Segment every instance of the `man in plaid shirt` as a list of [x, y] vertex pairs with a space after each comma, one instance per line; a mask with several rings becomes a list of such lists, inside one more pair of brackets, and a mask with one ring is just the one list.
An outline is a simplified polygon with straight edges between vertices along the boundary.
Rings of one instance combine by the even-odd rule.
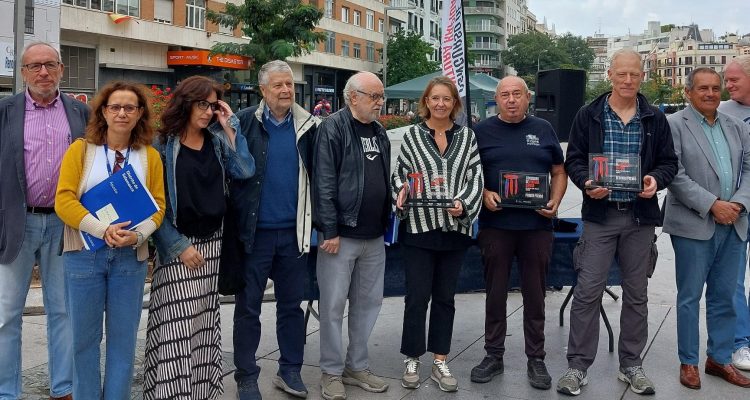
[[[582, 386], [587, 384], [587, 369], [595, 359], [599, 336], [599, 310], [610, 267], [616, 252], [622, 278], [623, 300], [618, 348], [620, 366], [619, 379], [628, 384], [633, 392], [640, 394], [654, 394], [656, 389], [643, 371], [641, 355], [648, 338], [647, 307], [647, 285], [656, 261], [655, 226], [661, 224], [661, 216], [655, 192], [669, 185], [677, 172], [677, 162], [669, 126], [663, 113], [648, 104], [647, 99], [637, 92], [644, 76], [640, 55], [631, 49], [623, 49], [613, 55], [608, 75], [614, 90], [601, 96], [579, 111], [571, 129], [565, 164], [565, 169], [573, 183], [583, 191], [582, 218], [584, 222], [583, 234], [574, 251], [574, 267], [578, 273], [570, 314], [570, 327], [567, 358], [569, 367], [558, 382], [557, 391], [570, 395], [579, 395]], [[589, 176], [589, 159], [591, 153], [602, 153], [609, 159], [615, 154], [640, 157], [640, 171], [643, 190], [638, 193], [590, 187], [592, 180]]]

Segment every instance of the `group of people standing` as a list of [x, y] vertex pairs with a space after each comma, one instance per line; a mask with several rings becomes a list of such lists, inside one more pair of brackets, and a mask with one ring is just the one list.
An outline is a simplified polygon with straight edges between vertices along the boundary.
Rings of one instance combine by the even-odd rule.
[[[513, 259], [518, 259], [524, 308], [523, 323], [529, 385], [542, 390], [553, 386], [544, 361], [545, 281], [553, 243], [552, 223], [570, 180], [583, 191], [583, 234], [573, 254], [579, 281], [574, 289], [567, 357], [569, 367], [556, 384], [559, 393], [578, 395], [596, 355], [599, 332], [599, 308], [610, 265], [616, 254], [622, 274], [623, 303], [619, 344], [619, 378], [639, 395], [656, 392], [643, 370], [641, 356], [647, 340], [647, 285], [657, 259], [653, 228], [663, 222], [675, 248], [680, 382], [689, 388], [699, 389], [698, 314], [703, 287], [707, 285], [708, 356], [705, 372], [747, 388], [750, 381], [735, 368], [750, 369], [750, 317], [744, 283], [750, 180], [750, 125], [717, 110], [722, 77], [711, 69], [697, 68], [688, 75], [686, 89], [691, 106], [667, 118], [637, 92], [644, 74], [639, 54], [629, 49], [615, 52], [609, 73], [614, 89], [578, 111], [565, 156], [551, 124], [527, 114], [531, 94], [522, 78], [506, 77], [499, 82], [495, 96], [500, 114], [469, 128], [454, 123], [462, 107], [455, 84], [445, 76], [432, 79], [417, 103], [422, 121], [406, 131], [393, 172], [390, 161], [390, 140], [377, 120], [385, 101], [383, 83], [371, 72], [357, 72], [346, 83], [343, 93], [345, 107], [321, 121], [295, 103], [293, 72], [284, 61], [272, 61], [259, 68], [260, 104], [234, 114], [222, 98], [222, 88], [208, 77], [190, 77], [177, 86], [155, 133], [144, 87], [119, 80], [104, 86], [89, 107], [59, 92], [63, 68], [57, 49], [39, 41], [28, 45], [21, 57], [27, 90], [0, 103], [0, 357], [8, 366], [0, 371], [0, 399], [20, 397], [21, 317], [33, 265], [40, 264], [47, 315], [51, 399], [129, 399], [138, 328], [141, 312], [149, 237], [155, 243], [158, 256], [151, 287], [144, 367], [144, 399], [215, 399], [223, 390], [218, 282], [220, 263], [233, 264], [240, 272], [234, 312], [234, 375], [240, 400], [260, 399], [256, 355], [261, 335], [261, 306], [268, 279], [273, 279], [276, 302], [276, 336], [280, 351], [274, 386], [301, 399], [309, 395], [300, 373], [304, 355], [305, 327], [302, 304], [308, 259], [317, 229], [317, 280], [319, 288], [321, 396], [328, 400], [346, 400], [346, 384], [372, 392], [386, 392], [388, 383], [369, 369], [368, 341], [382, 305], [385, 263], [384, 233], [395, 208], [406, 275], [406, 293], [400, 351], [405, 357], [402, 387], [419, 388], [421, 356], [432, 352], [430, 377], [442, 391], [455, 392], [459, 386], [448, 365], [456, 309], [454, 300], [458, 275], [477, 221], [486, 283], [485, 356], [471, 371], [471, 381], [484, 384], [504, 371], [507, 288]], [[88, 211], [81, 203], [82, 194], [127, 166], [150, 193], [158, 211], [133, 228], [130, 221], [113, 222], [110, 210]], [[636, 193], [591, 186], [588, 164], [591, 153], [639, 155], [643, 191]], [[505, 169], [550, 175], [549, 201], [541, 210], [502, 207], [499, 172]], [[740, 57], [729, 64], [724, 77], [733, 100], [721, 105], [728, 113], [750, 119], [750, 57]], [[444, 168], [450, 199], [444, 209], [410, 203], [414, 172]], [[85, 249], [82, 233], [105, 241], [97, 251]], [[655, 193], [669, 189], [662, 216]], [[102, 379], [100, 345], [106, 333], [106, 362]], [[346, 314], [349, 346], [344, 350], [342, 330]]]

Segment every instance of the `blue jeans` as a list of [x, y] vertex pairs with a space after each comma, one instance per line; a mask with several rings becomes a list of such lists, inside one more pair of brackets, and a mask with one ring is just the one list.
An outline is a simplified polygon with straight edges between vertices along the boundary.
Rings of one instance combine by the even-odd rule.
[[[136, 251], [129, 247], [114, 249], [105, 247], [93, 252], [85, 250], [65, 253], [64, 259], [67, 305], [73, 328], [74, 370], [74, 381], [73, 396], [77, 399], [101, 399], [114, 400], [130, 399], [131, 387], [133, 377], [136, 336], [141, 313], [144, 282], [147, 271], [146, 261], [137, 261]], [[100, 364], [101, 360], [100, 347], [103, 331], [103, 322], [107, 331], [105, 375], [102, 393]]]
[[21, 394], [21, 336], [22, 316], [35, 262], [39, 264], [42, 281], [44, 306], [47, 317], [47, 327], [50, 386], [50, 394], [55, 397], [61, 397], [72, 392], [72, 338], [70, 322], [65, 309], [65, 293], [62, 264], [62, 257], [58, 255], [63, 227], [61, 220], [54, 214], [35, 214], [27, 213], [24, 238], [20, 253], [11, 264], [0, 264], [0, 364], [0, 399], [18, 399]]
[[256, 354], [261, 334], [260, 312], [264, 293], [269, 276], [274, 282], [274, 290], [276, 301], [276, 336], [280, 351], [279, 370], [300, 372], [303, 359], [305, 338], [304, 313], [300, 306], [303, 299], [307, 270], [307, 254], [300, 256], [297, 243], [296, 228], [269, 230], [257, 229], [252, 253], [244, 254], [243, 273], [246, 287], [236, 297], [234, 320], [234, 359], [236, 367], [235, 378], [236, 382], [257, 381], [260, 370], [256, 363]]
[[702, 296], [704, 285], [706, 286], [706, 315], [708, 339], [707, 346], [707, 355], [720, 364], [727, 364], [731, 362], [736, 316], [733, 304], [733, 297], [737, 279], [737, 268], [743, 249], [742, 243], [733, 226], [716, 225], [714, 236], [707, 240], [698, 240], [672, 235], [671, 239], [675, 253], [675, 258], [677, 293], [677, 321], [678, 353], [681, 364], [698, 365], [700, 340], [699, 325], [700, 300]]
[[743, 245], [743, 250], [739, 266], [737, 285], [734, 300], [734, 305], [737, 316], [737, 320], [734, 343], [734, 350], [750, 346], [750, 308], [748, 304], [748, 293], [745, 289], [744, 283], [745, 279], [745, 275], [747, 268], [747, 241]]

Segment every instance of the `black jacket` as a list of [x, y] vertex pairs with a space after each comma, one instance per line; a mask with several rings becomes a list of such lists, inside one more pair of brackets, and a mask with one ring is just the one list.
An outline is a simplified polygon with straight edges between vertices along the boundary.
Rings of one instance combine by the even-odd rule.
[[[604, 102], [611, 92], [607, 92], [579, 110], [572, 125], [566, 154], [565, 169], [572, 182], [583, 191], [582, 220], [594, 222], [603, 222], [606, 218], [607, 199], [593, 199], [585, 194], [584, 184], [589, 179], [589, 153], [602, 153], [604, 140], [603, 119]], [[641, 166], [641, 178], [646, 175], [654, 177], [657, 183], [657, 191], [666, 188], [677, 174], [678, 165], [670, 129], [664, 114], [648, 104], [648, 100], [639, 93], [638, 98], [642, 125]], [[633, 215], [636, 223], [661, 225], [662, 219], [659, 208], [657, 196], [647, 199], [637, 197], [634, 203]]]
[[[240, 121], [241, 130], [240, 134], [246, 137], [249, 150], [255, 161], [256, 170], [254, 176], [249, 179], [241, 180], [235, 180], [230, 184], [231, 206], [225, 220], [236, 223], [235, 227], [225, 226], [225, 235], [227, 235], [227, 229], [238, 228], [237, 234], [247, 253], [252, 251], [258, 218], [258, 211], [261, 193], [266, 170], [267, 152], [269, 139], [268, 134], [262, 123], [261, 112], [265, 103], [261, 101], [260, 105], [245, 109], [236, 114]], [[312, 166], [313, 138], [316, 132], [318, 120], [294, 103], [292, 111], [297, 137], [297, 148], [304, 167], [300, 169], [300, 174], [306, 174], [308, 179]], [[297, 230], [300, 253], [306, 253], [309, 249], [309, 237], [311, 229], [311, 222], [309, 216], [311, 206], [306, 200], [305, 188], [299, 188], [298, 207], [304, 208], [303, 213], [298, 212]], [[293, 163], [299, 160], [288, 160]]]
[[[364, 189], [364, 154], [359, 135], [354, 132], [353, 125], [354, 118], [349, 108], [345, 108], [331, 115], [322, 122], [314, 139], [313, 208], [313, 223], [326, 240], [338, 236], [338, 224], [356, 227]], [[390, 188], [389, 180], [390, 170], [390, 143], [384, 127], [378, 122], [376, 136], [381, 153], [383, 164], [385, 187]], [[383, 226], [384, 232], [391, 211], [390, 196], [386, 195], [383, 207]]]

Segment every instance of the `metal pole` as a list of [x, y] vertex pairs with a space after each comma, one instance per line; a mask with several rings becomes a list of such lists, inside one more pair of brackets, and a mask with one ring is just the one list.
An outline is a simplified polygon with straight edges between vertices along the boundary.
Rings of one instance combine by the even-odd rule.
[[387, 87], [387, 57], [388, 35], [389, 23], [388, 19], [388, 15], [389, 7], [384, 7], [384, 16], [385, 20], [383, 30], [383, 60], [382, 58], [383, 65], [383, 75], [382, 73], [383, 80], [382, 80], [384, 88]]
[[15, 62], [14, 75], [14, 93], [21, 93], [24, 87], [23, 78], [21, 74], [22, 63], [21, 56], [24, 47], [25, 29], [25, 0], [15, 0], [14, 37], [14, 58]]

